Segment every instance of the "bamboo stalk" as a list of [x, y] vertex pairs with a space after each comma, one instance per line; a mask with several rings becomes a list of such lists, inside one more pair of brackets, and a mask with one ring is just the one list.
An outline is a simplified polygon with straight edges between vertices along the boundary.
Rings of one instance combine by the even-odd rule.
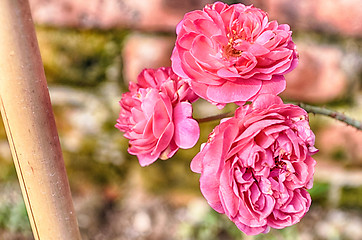
[[58, 136], [41, 58], [33, 24], [28, 0], [0, 0], [0, 101], [1, 113], [4, 123], [18, 177], [35, 239], [49, 240], [54, 239], [74, 240], [81, 239], [74, 209]]

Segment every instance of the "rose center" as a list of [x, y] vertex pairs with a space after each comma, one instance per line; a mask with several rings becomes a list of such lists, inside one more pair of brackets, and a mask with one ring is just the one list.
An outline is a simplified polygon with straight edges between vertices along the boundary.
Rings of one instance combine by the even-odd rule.
[[286, 165], [287, 165], [285, 161], [282, 160], [285, 159], [283, 160], [288, 159], [289, 159], [289, 155], [284, 149], [280, 149], [279, 152], [279, 156], [278, 156], [274, 158], [275, 164], [275, 166], [276, 168], [285, 169]]
[[283, 169], [286, 165], [286, 163], [282, 161], [282, 159], [278, 157], [276, 158], [275, 159], [275, 167]]
[[245, 40], [245, 39], [238, 31], [234, 30], [231, 31], [231, 32], [227, 34], [228, 39], [229, 39], [228, 43], [223, 49], [223, 53], [224, 57], [228, 58], [231, 57], [240, 57], [242, 53], [242, 51], [237, 49], [234, 47], [237, 43], [238, 42]]
[[243, 52], [234, 48], [232, 43], [229, 42], [224, 48], [224, 55], [226, 58], [233, 57], [240, 57], [242, 53]]

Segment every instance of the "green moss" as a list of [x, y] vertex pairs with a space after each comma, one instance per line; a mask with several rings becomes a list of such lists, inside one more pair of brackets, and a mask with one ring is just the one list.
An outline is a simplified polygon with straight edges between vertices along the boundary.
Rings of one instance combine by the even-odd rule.
[[[0, 155], [0, 182], [13, 181], [17, 181], [17, 177], [15, 167], [12, 159], [11, 156], [8, 158], [1, 154]], [[6, 137], [4, 135], [5, 140], [3, 141], [6, 141]], [[9, 150], [10, 152], [10, 149]]]
[[331, 158], [336, 161], [343, 161], [347, 159], [348, 157], [346, 151], [343, 147], [336, 147], [331, 153]]
[[11, 181], [16, 181], [17, 179], [17, 177], [13, 161], [8, 159], [6, 160], [0, 157], [0, 182]]
[[339, 203], [340, 207], [345, 208], [355, 209], [362, 210], [362, 187], [343, 187], [341, 191], [341, 196], [340, 201]]
[[362, 51], [361, 42], [362, 44], [362, 39], [360, 38], [354, 38], [346, 35], [342, 35], [318, 31], [299, 31], [297, 29], [293, 30], [293, 40], [299, 42], [315, 42], [321, 45], [327, 45], [332, 44], [341, 46], [345, 48], [350, 47], [348, 46], [353, 45], [356, 51]]
[[326, 205], [328, 199], [327, 199], [330, 186], [328, 183], [320, 182], [315, 181], [312, 189], [307, 190], [310, 194], [314, 205], [315, 204], [316, 204], [324, 206]]
[[[0, 139], [6, 139], [6, 134], [4, 125], [2, 120], [1, 118], [0, 125]], [[0, 115], [1, 117], [1, 113]]]
[[[76, 87], [94, 87], [107, 79], [106, 69], [115, 64], [120, 65], [116, 67], [118, 68], [120, 73], [122, 69], [120, 58], [123, 40], [128, 31], [116, 31], [102, 32], [82, 30], [45, 28], [46, 27], [38, 27], [37, 32], [40, 49], [42, 55], [44, 67], [48, 82], [51, 84], [57, 84], [68, 85]], [[117, 79], [121, 82], [121, 79]]]
[[84, 180], [84, 183], [88, 183], [97, 187], [101, 187], [112, 184], [117, 183], [122, 183], [126, 176], [128, 169], [128, 164], [122, 164], [121, 166], [113, 164], [112, 162], [102, 162], [97, 159], [98, 154], [97, 153], [99, 146], [96, 137], [89, 136], [83, 140], [82, 144], [80, 148], [77, 152], [70, 152], [64, 151], [64, 157], [70, 182], [75, 188], [79, 187]]
[[[199, 193], [199, 185], [198, 181], [199, 175], [192, 172], [189, 166], [192, 158], [184, 156], [187, 151], [180, 151], [173, 157], [165, 161], [159, 160], [146, 168], [142, 168], [141, 171], [142, 176], [145, 187], [148, 191], [158, 194], [162, 194], [166, 193], [170, 191], [176, 191], [178, 190]], [[135, 158], [131, 160], [137, 162], [139, 161]]]
[[32, 234], [31, 233], [30, 225], [25, 205], [22, 199], [20, 198], [18, 202], [7, 202], [0, 205], [0, 228], [3, 229], [7, 229], [13, 232], [19, 232], [28, 235]]

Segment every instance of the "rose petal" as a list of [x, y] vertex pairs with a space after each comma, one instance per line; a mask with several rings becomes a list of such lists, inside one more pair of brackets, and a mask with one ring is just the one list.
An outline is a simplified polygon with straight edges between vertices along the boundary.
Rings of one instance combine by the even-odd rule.
[[277, 95], [267, 94], [263, 94], [259, 96], [253, 101], [253, 108], [256, 109], [265, 109], [272, 105], [278, 105], [283, 104], [283, 102], [280, 97], [276, 96]]
[[174, 137], [176, 145], [181, 148], [186, 149], [193, 147], [196, 143], [199, 138], [200, 132], [199, 126], [196, 120], [192, 119], [192, 107], [190, 103], [185, 102], [178, 103], [174, 109], [174, 118], [175, 130]]
[[234, 84], [229, 82], [225, 82], [223, 85], [219, 86], [208, 86], [206, 93], [207, 97], [211, 100], [215, 102], [223, 103], [227, 103], [239, 101], [246, 101], [249, 99], [260, 90], [261, 86], [261, 81], [248, 80], [243, 84]]

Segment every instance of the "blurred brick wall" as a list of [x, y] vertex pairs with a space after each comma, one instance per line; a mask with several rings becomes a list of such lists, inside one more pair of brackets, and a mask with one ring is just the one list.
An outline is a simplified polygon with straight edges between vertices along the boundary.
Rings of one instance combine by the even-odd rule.
[[207, 0], [137, 0], [79, 0], [30, 0], [33, 17], [37, 23], [63, 27], [72, 27], [95, 28], [107, 29], [114, 28], [131, 28], [149, 32], [154, 31], [158, 31], [173, 32], [175, 26], [180, 20], [186, 11], [202, 8], [206, 4], [213, 1]]
[[[356, 91], [361, 77], [362, 55], [361, 39], [362, 35], [362, 0], [306, 0], [300, 1], [278, 0], [244, 0], [244, 4], [253, 4], [268, 12], [271, 19], [291, 25], [293, 31], [298, 34], [295, 38], [300, 56], [300, 63], [297, 69], [287, 76], [289, 86], [283, 96], [290, 99], [317, 103], [325, 103], [343, 98], [351, 93]], [[127, 28], [138, 33], [131, 33], [126, 43], [124, 53], [125, 77], [127, 81], [134, 79], [144, 67], [158, 67], [170, 64], [170, 57], [175, 38], [175, 27], [186, 12], [197, 9], [201, 9], [205, 4], [213, 2], [209, 0], [137, 0], [88, 0], [86, 4], [84, 0], [30, 0], [33, 17], [38, 24], [60, 27], [93, 28], [100, 29]]]

